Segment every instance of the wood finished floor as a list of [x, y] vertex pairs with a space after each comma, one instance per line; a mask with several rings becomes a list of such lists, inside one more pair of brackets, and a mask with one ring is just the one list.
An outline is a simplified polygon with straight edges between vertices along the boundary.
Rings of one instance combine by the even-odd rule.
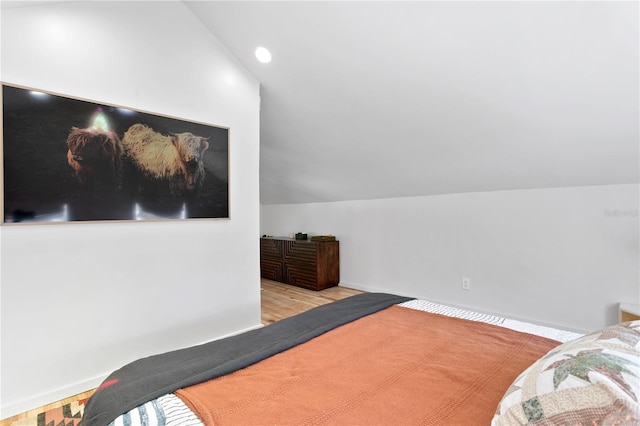
[[[261, 284], [261, 322], [266, 325], [328, 303], [361, 293], [362, 291], [339, 286], [333, 287], [320, 291], [308, 290], [273, 281], [262, 279]], [[34, 418], [40, 413], [50, 410], [81, 399], [89, 398], [96, 389], [63, 399], [12, 417], [4, 420], [0, 420], [0, 426], [7, 426]]]
[[339, 286], [328, 288], [324, 290], [318, 291], [309, 290], [273, 281], [263, 279], [261, 282], [261, 294], [262, 324], [267, 325], [279, 320], [289, 317], [316, 307], [357, 294], [362, 293], [362, 291]]

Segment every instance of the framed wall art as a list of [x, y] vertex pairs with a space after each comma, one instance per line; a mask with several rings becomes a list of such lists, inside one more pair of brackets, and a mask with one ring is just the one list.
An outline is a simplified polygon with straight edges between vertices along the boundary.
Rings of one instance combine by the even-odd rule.
[[3, 224], [128, 220], [208, 219], [229, 218], [229, 129], [65, 96], [2, 83], [3, 220]]

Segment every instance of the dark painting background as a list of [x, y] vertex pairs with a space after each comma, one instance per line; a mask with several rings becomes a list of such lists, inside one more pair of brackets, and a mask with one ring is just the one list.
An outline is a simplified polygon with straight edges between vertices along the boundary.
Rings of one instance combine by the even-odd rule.
[[[228, 203], [228, 129], [166, 117], [44, 93], [36, 94], [29, 90], [3, 85], [2, 90], [3, 112], [4, 222], [36, 221], [43, 222], [65, 219], [72, 221], [153, 219], [190, 218], [225, 218], [229, 216]], [[106, 116], [110, 127], [121, 139], [128, 128], [134, 123], [144, 123], [161, 134], [188, 132], [209, 138], [209, 147], [204, 153], [205, 178], [203, 188], [196, 197], [184, 198], [162, 193], [132, 195], [126, 191], [89, 190], [78, 182], [72, 169], [67, 162], [67, 137], [72, 127], [85, 128], [91, 126], [92, 117], [100, 106]]]

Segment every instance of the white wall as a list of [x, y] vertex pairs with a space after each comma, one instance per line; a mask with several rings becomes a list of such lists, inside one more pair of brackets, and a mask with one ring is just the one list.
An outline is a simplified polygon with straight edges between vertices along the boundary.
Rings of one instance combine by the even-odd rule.
[[[638, 217], [639, 185], [622, 185], [505, 191], [328, 203], [280, 205], [261, 205], [261, 234], [280, 236], [300, 231], [312, 234], [334, 234], [340, 241], [341, 285], [418, 297], [573, 330], [588, 331], [616, 322], [618, 302], [640, 303], [640, 295]], [[471, 291], [461, 290], [462, 276], [471, 278]]]
[[214, 339], [229, 334], [260, 326], [259, 263], [259, 85], [180, 2], [66, 2], [1, 10], [1, 79], [5, 82], [230, 128], [230, 220], [203, 220], [180, 222], [114, 223], [14, 226], [0, 227], [1, 251], [1, 418], [95, 387], [108, 373], [133, 359]]

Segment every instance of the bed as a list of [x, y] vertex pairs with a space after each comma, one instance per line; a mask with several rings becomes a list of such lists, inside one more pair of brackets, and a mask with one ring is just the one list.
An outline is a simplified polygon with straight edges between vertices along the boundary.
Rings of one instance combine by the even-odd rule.
[[479, 425], [640, 424], [640, 321], [623, 323], [584, 335], [449, 307], [427, 301], [380, 293], [364, 293], [325, 305], [256, 330], [209, 343], [137, 360], [110, 374], [87, 403], [82, 422], [83, 426], [106, 425], [297, 425], [301, 424], [370, 425], [382, 424]]

